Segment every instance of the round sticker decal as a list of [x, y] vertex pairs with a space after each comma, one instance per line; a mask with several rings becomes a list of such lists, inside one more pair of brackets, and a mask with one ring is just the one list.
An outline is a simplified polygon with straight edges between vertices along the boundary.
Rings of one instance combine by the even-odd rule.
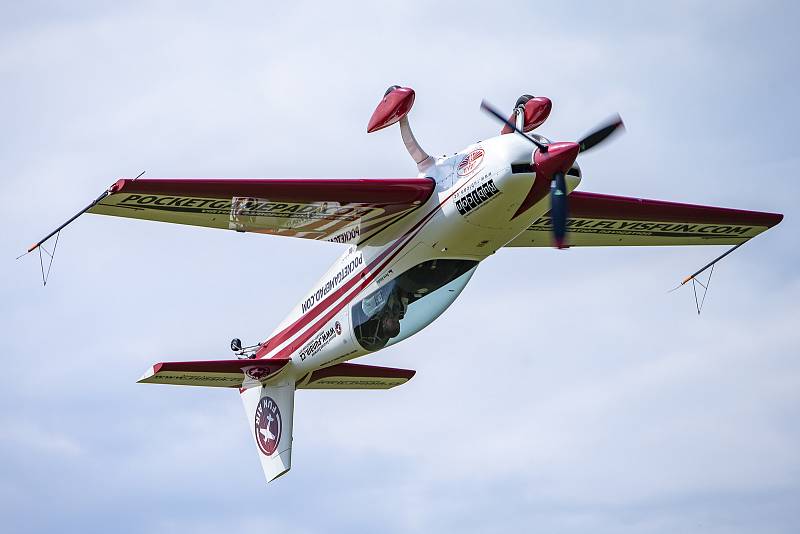
[[282, 428], [282, 421], [280, 411], [276, 402], [270, 396], [264, 396], [260, 400], [255, 413], [255, 433], [257, 443], [261, 452], [270, 457], [276, 450], [280, 441]]
[[342, 331], [342, 327], [339, 321], [336, 321], [335, 326], [335, 331], [337, 335], [341, 335]]
[[485, 153], [483, 149], [479, 148], [474, 150], [464, 157], [458, 165], [457, 170], [459, 176], [467, 176], [479, 169], [483, 161]]
[[249, 377], [256, 380], [260, 380], [269, 374], [268, 368], [256, 367], [247, 368], [245, 372]]

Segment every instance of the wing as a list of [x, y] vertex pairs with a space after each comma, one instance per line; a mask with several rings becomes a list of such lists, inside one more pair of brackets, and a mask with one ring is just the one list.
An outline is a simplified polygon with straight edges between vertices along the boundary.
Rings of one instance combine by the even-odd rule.
[[[574, 192], [569, 195], [568, 245], [573, 246], [634, 246], [740, 244], [781, 222], [783, 216], [779, 214], [741, 210], [581, 192]], [[549, 213], [536, 221], [506, 246], [515, 247], [552, 247], [552, 230]]]
[[415, 375], [415, 371], [411, 370], [349, 363], [342, 363], [313, 371], [298, 381], [296, 385], [297, 389], [389, 389], [405, 383]]
[[361, 242], [423, 204], [431, 195], [436, 182], [429, 178], [383, 179], [359, 179], [121, 179], [110, 188], [107, 195], [87, 210], [91, 213], [226, 229], [346, 243]]

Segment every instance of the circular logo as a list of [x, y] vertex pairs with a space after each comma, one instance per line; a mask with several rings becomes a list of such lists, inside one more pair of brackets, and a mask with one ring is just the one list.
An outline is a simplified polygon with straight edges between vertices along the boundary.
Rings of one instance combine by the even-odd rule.
[[280, 441], [282, 429], [282, 421], [280, 412], [277, 404], [270, 396], [264, 396], [260, 400], [255, 413], [255, 431], [257, 443], [261, 452], [270, 457], [276, 450]]
[[476, 171], [481, 166], [485, 154], [484, 150], [479, 148], [474, 150], [464, 157], [458, 165], [457, 170], [459, 176], [466, 176]]
[[342, 327], [339, 321], [338, 320], [335, 324], [335, 331], [337, 335], [341, 335], [342, 331]]
[[269, 374], [269, 369], [261, 367], [254, 367], [250, 368], [247, 368], [245, 372], [246, 372], [247, 376], [256, 380], [260, 380]]

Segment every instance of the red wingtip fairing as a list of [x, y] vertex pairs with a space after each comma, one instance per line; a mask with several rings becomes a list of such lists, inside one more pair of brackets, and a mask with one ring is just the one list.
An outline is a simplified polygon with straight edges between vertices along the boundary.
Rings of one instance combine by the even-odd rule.
[[127, 180], [123, 178], [118, 180], [108, 188], [109, 193], [115, 193], [119, 191], [124, 187], [126, 181]]
[[[542, 125], [547, 119], [552, 109], [552, 103], [550, 99], [546, 97], [533, 97], [524, 104], [524, 109], [525, 115], [523, 129], [526, 133], [532, 131]], [[502, 130], [501, 134], [513, 133], [513, 130], [506, 125]], [[512, 115], [508, 122], [514, 122], [516, 116]]]
[[414, 103], [415, 94], [413, 89], [405, 87], [393, 86], [385, 95], [374, 111], [368, 124], [367, 131], [369, 133], [385, 128], [397, 122], [409, 113]]

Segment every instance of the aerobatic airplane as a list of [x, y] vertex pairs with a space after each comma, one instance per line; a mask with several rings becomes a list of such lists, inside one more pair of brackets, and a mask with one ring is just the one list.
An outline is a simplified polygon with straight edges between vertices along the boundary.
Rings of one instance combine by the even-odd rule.
[[[143, 383], [238, 388], [247, 419], [268, 482], [290, 470], [294, 395], [297, 389], [388, 389], [409, 381], [415, 371], [349, 363], [352, 359], [389, 347], [427, 327], [455, 301], [481, 262], [503, 247], [554, 247], [685, 245], [739, 245], [780, 222], [782, 215], [574, 191], [583, 177], [575, 159], [621, 129], [622, 123], [618, 116], [577, 142], [554, 142], [531, 132], [545, 122], [552, 108], [549, 98], [522, 95], [507, 119], [484, 102], [482, 108], [503, 123], [502, 134], [474, 144], [450, 156], [434, 157], [425, 152], [412, 134], [408, 118], [416, 94], [409, 87], [391, 86], [368, 122], [367, 133], [399, 123], [403, 143], [418, 167], [416, 178], [300, 179], [120, 179], [83, 210], [27, 250], [42, 253], [44, 243], [84, 212], [324, 241], [345, 248], [341, 257], [263, 342], [245, 348], [237, 338], [230, 343], [237, 356], [229, 360], [156, 363], [139, 381]], [[717, 260], [686, 279], [684, 283], [713, 265]]]

